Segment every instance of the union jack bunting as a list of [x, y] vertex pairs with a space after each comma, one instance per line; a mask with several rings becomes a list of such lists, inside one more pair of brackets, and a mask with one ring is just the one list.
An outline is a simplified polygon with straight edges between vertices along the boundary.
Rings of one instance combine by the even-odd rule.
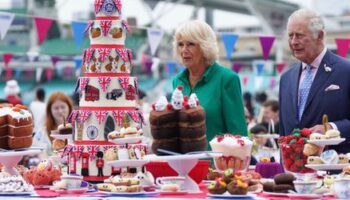
[[66, 147], [64, 149], [63, 153], [61, 154], [61, 158], [62, 158], [68, 155], [70, 151], [71, 151], [73, 147], [70, 145], [66, 145]]
[[139, 117], [143, 125], [147, 125], [144, 119], [144, 117], [143, 112], [139, 112]]
[[125, 112], [121, 111], [115, 110], [117, 111], [113, 111], [113, 116], [115, 120], [116, 121], [118, 126], [121, 126], [122, 125], [123, 113]]
[[91, 115], [91, 111], [81, 110], [79, 110], [79, 121], [80, 123], [84, 123], [90, 116]]
[[78, 153], [77, 154], [79, 160], [85, 148], [83, 147], [85, 146], [80, 145], [82, 146], [78, 146], [78, 152], [77, 150]]
[[95, 10], [95, 14], [97, 14], [100, 10], [103, 4], [104, 0], [95, 0], [95, 5], [94, 3]]
[[94, 22], [95, 21], [89, 20], [87, 25], [84, 31], [85, 34], [90, 28], [91, 27], [93, 26]]
[[131, 29], [127, 21], [123, 20], [122, 23], [122, 25], [127, 31], [128, 32], [130, 33], [131, 31]]
[[79, 78], [80, 86], [79, 87], [80, 91], [84, 91], [89, 82], [89, 78], [87, 77], [81, 77]]
[[91, 161], [95, 158], [97, 153], [99, 149], [99, 146], [93, 145], [89, 145], [87, 150], [89, 154], [90, 161]]
[[129, 77], [119, 77], [118, 79], [120, 84], [124, 91], [126, 91], [127, 87], [128, 89], [129, 81]]
[[103, 63], [108, 56], [109, 56], [111, 49], [109, 48], [101, 48], [99, 49], [98, 50], [99, 56], [102, 63]]
[[122, 5], [121, 1], [119, 0], [114, 0], [114, 2], [119, 12], [120, 13], [121, 13]]
[[100, 25], [104, 36], [107, 36], [108, 33], [112, 24], [112, 21], [110, 20], [104, 20], [100, 22]]
[[139, 121], [140, 123], [139, 112], [137, 111], [129, 111], [128, 114], [134, 121], [138, 123]]
[[111, 80], [111, 78], [109, 77], [99, 77], [98, 80], [99, 83], [101, 88], [102, 88], [103, 92], [107, 92], [107, 90], [110, 84]]
[[133, 58], [132, 50], [131, 49], [127, 49], [129, 61], [131, 64], [131, 62]]
[[116, 48], [118, 55], [119, 53], [119, 55], [123, 60], [125, 62], [130, 61], [128, 60], [129, 58], [128, 53], [127, 49], [122, 48], [124, 49], [119, 48], [117, 50]]
[[85, 50], [84, 62], [87, 63], [89, 63], [91, 59], [92, 55], [93, 57], [94, 49], [93, 48], [89, 48]]
[[71, 113], [68, 121], [72, 124], [74, 124], [77, 118], [79, 112], [77, 110], [73, 110]]
[[100, 124], [104, 121], [107, 115], [106, 116], [107, 112], [108, 111], [104, 111], [98, 110], [100, 111], [94, 111], [95, 113], [95, 115], [99, 123]]

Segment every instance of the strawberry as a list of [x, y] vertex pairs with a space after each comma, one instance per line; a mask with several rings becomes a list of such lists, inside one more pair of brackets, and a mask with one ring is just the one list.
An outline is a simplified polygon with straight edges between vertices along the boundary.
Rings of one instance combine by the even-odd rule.
[[307, 128], [303, 128], [300, 132], [303, 137], [307, 137], [308, 138], [310, 136], [311, 132], [311, 130]]
[[167, 103], [167, 110], [173, 110], [173, 106], [169, 103], [168, 105]]

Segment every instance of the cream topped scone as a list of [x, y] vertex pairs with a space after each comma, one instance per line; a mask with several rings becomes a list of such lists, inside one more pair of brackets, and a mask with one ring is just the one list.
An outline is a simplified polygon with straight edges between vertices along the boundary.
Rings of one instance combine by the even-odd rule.
[[325, 135], [318, 133], [312, 133], [310, 136], [310, 140], [323, 140], [327, 138], [326, 135]]
[[337, 130], [332, 129], [327, 131], [326, 131], [325, 135], [327, 139], [336, 139], [340, 138], [340, 132]]
[[339, 159], [338, 163], [341, 164], [349, 163], [349, 159], [347, 155], [345, 154], [339, 154], [338, 157], [339, 155]]

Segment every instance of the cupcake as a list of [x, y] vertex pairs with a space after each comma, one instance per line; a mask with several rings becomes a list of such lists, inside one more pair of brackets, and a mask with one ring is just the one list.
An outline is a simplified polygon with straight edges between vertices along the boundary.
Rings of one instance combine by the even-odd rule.
[[235, 179], [231, 181], [227, 186], [227, 190], [230, 194], [235, 195], [246, 195], [248, 191], [248, 184], [239, 179]]
[[222, 176], [221, 173], [214, 169], [210, 168], [208, 173], [206, 177], [206, 180], [214, 180], [221, 177]]
[[222, 194], [226, 192], [226, 187], [227, 185], [222, 179], [218, 178], [220, 179], [216, 179], [216, 181], [209, 184], [208, 189], [209, 193], [214, 194]]

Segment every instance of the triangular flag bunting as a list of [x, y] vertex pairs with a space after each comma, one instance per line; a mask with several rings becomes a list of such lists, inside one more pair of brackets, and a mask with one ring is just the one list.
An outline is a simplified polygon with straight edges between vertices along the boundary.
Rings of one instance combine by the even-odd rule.
[[83, 22], [72, 22], [72, 27], [73, 35], [77, 48], [81, 48], [83, 42], [84, 36], [84, 31], [87, 25], [87, 23]]
[[156, 55], [155, 54], [162, 39], [164, 34], [164, 31], [159, 29], [152, 28], [148, 28], [147, 30], [148, 40], [151, 50], [152, 55]]
[[239, 73], [240, 69], [241, 69], [242, 65], [241, 63], [233, 63], [232, 68], [232, 70], [236, 72], [237, 73]]
[[4, 55], [3, 53], [3, 60], [4, 62], [6, 70], [7, 69], [9, 68], [9, 64], [13, 57], [13, 54], [9, 53], [5, 53]]
[[176, 74], [176, 69], [177, 63], [173, 61], [171, 61], [167, 63], [166, 66], [167, 71], [169, 75], [173, 75]]
[[153, 9], [154, 11], [154, 9], [157, 5], [159, 1], [157, 0], [145, 0], [145, 3], [148, 4], [152, 11]]
[[40, 82], [42, 73], [43, 72], [43, 68], [40, 67], [36, 69], [36, 82]]
[[231, 59], [231, 55], [235, 45], [239, 37], [237, 34], [229, 33], [222, 33], [222, 38], [225, 48], [226, 52], [227, 60], [230, 60]]
[[246, 86], [248, 83], [249, 77], [247, 76], [245, 76], [242, 78], [243, 86]]
[[60, 62], [60, 57], [56, 56], [51, 56], [51, 60], [53, 64], [54, 68], [59, 60]]
[[47, 68], [45, 72], [46, 76], [46, 78], [49, 82], [52, 78], [53, 76], [53, 69], [51, 68]]
[[5, 37], [9, 28], [11, 25], [14, 19], [15, 15], [15, 14], [12, 13], [0, 12], [0, 37], [2, 41]]
[[336, 40], [337, 49], [338, 53], [338, 55], [343, 57], [347, 57], [349, 47], [350, 43], [350, 39], [343, 38], [334, 39]]
[[28, 58], [30, 62], [33, 62], [39, 55], [39, 53], [37, 53], [39, 52], [29, 51], [26, 53]]
[[20, 78], [22, 73], [22, 69], [18, 68], [15, 70], [15, 77], [14, 75], [15, 79], [19, 79]]
[[266, 64], [262, 63], [257, 63], [256, 66], [257, 70], [257, 74], [260, 75], [261, 75], [264, 69], [264, 65]]
[[275, 36], [260, 36], [259, 39], [262, 47], [263, 55], [264, 60], [267, 60], [269, 58], [270, 52], [271, 49], [275, 39]]
[[264, 82], [264, 77], [262, 76], [255, 76], [254, 81], [255, 84], [254, 85], [256, 90], [260, 90], [258, 89], [262, 88], [263, 80]]
[[285, 65], [285, 63], [277, 63], [276, 66], [278, 73], [282, 73], [284, 69]]
[[275, 78], [271, 78], [270, 83], [270, 89], [274, 89], [276, 87], [277, 83], [277, 82]]
[[50, 19], [44, 18], [34, 17], [34, 21], [36, 26], [37, 32], [38, 43], [39, 45], [42, 44], [47, 35], [48, 31], [52, 24], [52, 20]]

